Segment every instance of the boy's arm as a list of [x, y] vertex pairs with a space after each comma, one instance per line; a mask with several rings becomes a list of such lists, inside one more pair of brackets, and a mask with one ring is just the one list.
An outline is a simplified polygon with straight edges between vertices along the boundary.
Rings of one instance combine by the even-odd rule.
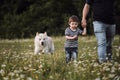
[[87, 31], [86, 28], [83, 28], [83, 30], [82, 35], [86, 35]]
[[76, 39], [79, 37], [77, 35], [73, 36], [66, 36], [65, 35], [66, 39], [71, 39], [69, 40]]

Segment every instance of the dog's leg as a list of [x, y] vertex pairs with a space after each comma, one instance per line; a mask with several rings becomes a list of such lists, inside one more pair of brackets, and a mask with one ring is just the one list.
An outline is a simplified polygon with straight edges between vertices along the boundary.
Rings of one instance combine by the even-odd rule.
[[39, 54], [39, 50], [40, 52], [39, 48], [35, 47], [34, 55], [35, 54]]
[[50, 53], [50, 47], [48, 43], [47, 43], [46, 47], [43, 49], [44, 53]]
[[49, 52], [48, 47], [46, 47], [43, 49], [43, 53], [48, 53]]

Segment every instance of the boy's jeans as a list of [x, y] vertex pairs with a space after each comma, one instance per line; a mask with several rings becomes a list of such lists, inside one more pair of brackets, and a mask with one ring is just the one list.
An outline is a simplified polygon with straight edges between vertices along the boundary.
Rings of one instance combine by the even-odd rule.
[[93, 22], [94, 28], [94, 32], [97, 39], [98, 49], [98, 58], [100, 63], [105, 62], [107, 58], [108, 59], [110, 60], [112, 57], [112, 44], [115, 33], [115, 26], [116, 28], [115, 24], [111, 25], [103, 23], [99, 21], [95, 21]]
[[71, 59], [76, 60], [78, 55], [78, 49], [79, 48], [75, 47], [70, 48], [72, 47], [67, 47], [66, 49], [65, 47], [66, 58], [66, 62], [67, 64], [70, 60], [71, 62]]

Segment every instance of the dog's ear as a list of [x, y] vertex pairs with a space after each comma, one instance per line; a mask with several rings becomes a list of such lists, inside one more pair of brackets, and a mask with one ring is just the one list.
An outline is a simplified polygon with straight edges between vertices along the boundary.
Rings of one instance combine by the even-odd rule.
[[40, 34], [38, 33], [37, 31], [36, 36]]
[[45, 33], [43, 34], [47, 36], [47, 32], [43, 32]]

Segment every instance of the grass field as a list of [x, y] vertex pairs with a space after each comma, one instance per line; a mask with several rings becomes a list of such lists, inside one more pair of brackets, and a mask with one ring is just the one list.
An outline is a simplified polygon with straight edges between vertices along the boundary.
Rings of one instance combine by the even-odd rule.
[[115, 38], [113, 46], [113, 62], [109, 62], [101, 64], [98, 64], [97, 61], [97, 47], [96, 40], [94, 36], [88, 36], [86, 37], [79, 37], [79, 51], [78, 58], [77, 62], [72, 62], [68, 64], [65, 63], [64, 43], [65, 39], [64, 37], [53, 37], [54, 42], [55, 46], [55, 51], [53, 55], [46, 54], [38, 55], [34, 55], [34, 39], [25, 39], [5, 40], [0, 40], [0, 80], [120, 80], [120, 36], [115, 36]]

